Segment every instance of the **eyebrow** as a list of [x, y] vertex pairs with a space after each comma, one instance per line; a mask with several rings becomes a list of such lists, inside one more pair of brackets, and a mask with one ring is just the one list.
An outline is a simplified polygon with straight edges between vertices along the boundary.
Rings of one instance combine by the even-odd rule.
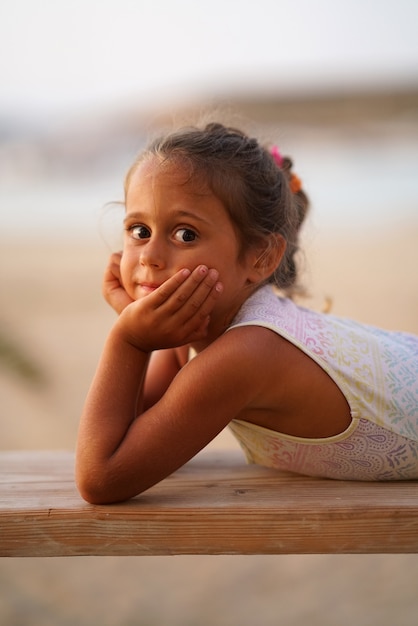
[[[175, 218], [183, 218], [187, 219], [187, 218], [199, 221], [203, 223], [209, 224], [210, 223], [207, 219], [189, 211], [179, 209], [172, 212], [171, 216]], [[146, 215], [140, 211], [138, 212], [128, 213], [124, 219], [124, 223], [131, 219], [135, 219], [142, 220], [146, 221]]]

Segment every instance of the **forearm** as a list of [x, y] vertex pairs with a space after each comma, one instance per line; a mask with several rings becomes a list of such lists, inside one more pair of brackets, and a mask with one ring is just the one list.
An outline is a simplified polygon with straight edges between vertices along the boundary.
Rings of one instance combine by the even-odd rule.
[[[123, 309], [108, 338], [87, 398], [80, 422], [76, 459], [76, 478], [81, 495], [90, 502], [113, 502], [129, 498], [162, 478], [176, 468], [180, 455], [184, 463], [188, 455], [177, 454], [177, 461], [165, 457], [169, 441], [178, 428], [176, 399], [164, 402], [172, 380], [179, 369], [179, 362], [166, 368], [158, 367], [158, 374], [154, 370], [153, 382], [149, 379], [145, 399], [144, 384], [150, 354], [155, 351], [172, 350], [206, 338], [209, 319], [215, 303], [222, 290], [217, 281], [217, 272], [200, 265], [191, 274], [189, 270], [180, 270], [150, 294], [129, 304]], [[179, 448], [183, 449], [185, 433], [181, 432]], [[137, 406], [140, 399], [147, 410]], [[155, 458], [163, 459], [156, 468]]]
[[110, 459], [123, 441], [132, 423], [137, 416], [137, 405], [142, 389], [149, 358], [149, 354], [138, 349], [122, 338], [115, 327], [107, 339], [100, 361], [86, 400], [80, 423], [77, 448], [77, 460], [78, 466], [87, 464], [91, 466], [100, 465]]

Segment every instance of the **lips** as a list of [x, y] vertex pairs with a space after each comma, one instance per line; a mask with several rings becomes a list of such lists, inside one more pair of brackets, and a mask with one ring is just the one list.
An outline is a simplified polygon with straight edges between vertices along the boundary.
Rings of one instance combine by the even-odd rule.
[[147, 282], [143, 282], [139, 283], [139, 285], [144, 291], [151, 292], [159, 288], [160, 284]]

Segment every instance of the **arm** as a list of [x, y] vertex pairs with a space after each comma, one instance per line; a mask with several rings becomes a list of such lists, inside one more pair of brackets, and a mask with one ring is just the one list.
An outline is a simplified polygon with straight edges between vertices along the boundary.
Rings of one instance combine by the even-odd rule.
[[159, 400], [167, 390], [172, 381], [183, 366], [187, 363], [189, 350], [188, 346], [183, 346], [178, 348], [154, 351], [151, 356], [148, 365], [144, 383], [143, 402], [143, 410], [151, 407]]
[[[76, 456], [76, 473], [78, 485], [83, 496], [93, 502], [113, 501], [126, 499], [146, 488], [176, 468], [154, 471], [157, 450], [161, 457], [167, 457], [167, 449], [161, 443], [166, 440], [166, 423], [160, 425], [161, 417], [170, 422], [174, 417], [173, 406], [160, 408], [163, 399], [137, 417], [137, 402], [144, 389], [144, 381], [150, 354], [153, 350], [178, 346], [205, 336], [208, 318], [218, 294], [216, 287], [216, 277], [209, 274], [202, 276], [198, 268], [190, 275], [180, 272], [152, 294], [125, 307], [114, 326], [108, 338], [81, 417]], [[147, 471], [142, 471], [142, 459], [146, 459]], [[181, 455], [174, 465], [180, 465], [185, 461]]]
[[[259, 391], [259, 384], [254, 385], [254, 360], [250, 358], [258, 344], [258, 337], [254, 336], [252, 343], [246, 342], [244, 336], [248, 329], [238, 329], [227, 333], [213, 343], [181, 370], [159, 402], [132, 421], [125, 412], [129, 407], [120, 407], [126, 394], [135, 389], [136, 369], [131, 380], [124, 379], [116, 392], [118, 397], [110, 398], [110, 406], [104, 406], [97, 417], [98, 423], [93, 431], [88, 427], [80, 435], [77, 459], [77, 478], [80, 491], [84, 498], [93, 503], [108, 503], [122, 501], [141, 493], [173, 472], [187, 462], [213, 439], [234, 417], [251, 404]], [[129, 360], [129, 367], [138, 368], [138, 355], [124, 354]], [[107, 446], [106, 441], [113, 438], [118, 429], [119, 445]], [[122, 429], [119, 420], [125, 421]]]
[[[153, 405], [164, 393], [175, 376], [181, 368], [187, 361], [187, 355], [188, 349], [186, 345], [179, 348], [172, 348], [156, 351], [150, 356], [147, 369], [144, 383], [143, 396], [144, 407], [146, 408]], [[122, 281], [120, 267], [122, 252], [116, 252], [111, 255], [103, 277], [102, 292], [105, 300], [115, 311], [119, 316], [128, 305], [134, 303], [125, 290]]]

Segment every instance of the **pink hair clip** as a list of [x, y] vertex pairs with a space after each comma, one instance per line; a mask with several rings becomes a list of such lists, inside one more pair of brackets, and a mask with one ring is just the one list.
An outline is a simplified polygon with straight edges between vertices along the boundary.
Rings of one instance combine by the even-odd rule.
[[271, 154], [278, 167], [281, 168], [283, 165], [283, 157], [280, 152], [277, 146], [275, 144], [271, 149]]

